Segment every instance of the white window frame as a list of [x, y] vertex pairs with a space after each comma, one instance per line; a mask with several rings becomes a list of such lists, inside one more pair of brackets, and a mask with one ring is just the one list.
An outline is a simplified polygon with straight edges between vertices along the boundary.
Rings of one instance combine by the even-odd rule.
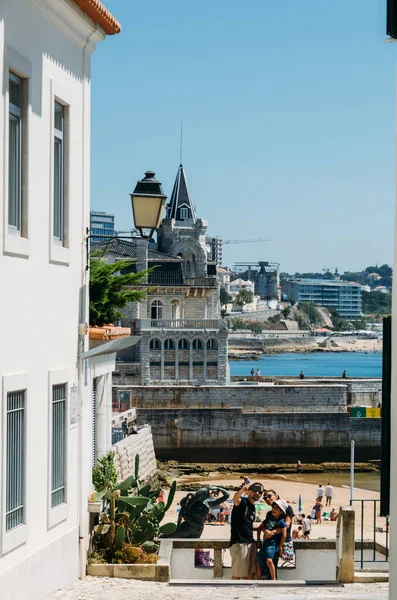
[[180, 210], [180, 220], [187, 220], [188, 218], [188, 208], [186, 207], [181, 207]]
[[[6, 47], [3, 76], [5, 88], [4, 123], [3, 170], [4, 174], [3, 183], [3, 213], [4, 217], [3, 226], [3, 253], [24, 258], [29, 258], [30, 254], [29, 228], [30, 222], [29, 183], [29, 132], [30, 110], [30, 82], [32, 74], [32, 67], [30, 62], [10, 47]], [[20, 186], [20, 215], [18, 228], [9, 224], [9, 114], [10, 110], [9, 99], [9, 76], [15, 76], [21, 79], [22, 83], [21, 116], [20, 163], [21, 167]]]
[[[161, 320], [165, 317], [163, 317], [164, 313], [164, 304], [162, 300], [158, 300], [156, 299], [151, 302], [150, 307], [150, 316], [151, 320]], [[156, 317], [152, 317], [152, 310], [156, 310]]]
[[[69, 439], [69, 415], [70, 409], [69, 405], [70, 387], [70, 369], [58, 369], [49, 371], [48, 378], [48, 471], [47, 514], [47, 528], [51, 529], [67, 519], [68, 515], [69, 469], [68, 453]], [[52, 496], [52, 435], [53, 429], [52, 425], [53, 391], [53, 386], [62, 384], [66, 385], [66, 412], [65, 419], [66, 453], [65, 478], [65, 502], [52, 508], [51, 504]]]
[[[2, 456], [0, 486], [1, 492], [1, 555], [6, 554], [26, 543], [28, 536], [29, 500], [27, 482], [27, 474], [29, 470], [29, 455], [28, 451], [29, 444], [28, 431], [29, 409], [29, 376], [26, 372], [21, 374], [9, 375], [3, 376], [2, 395], [2, 409], [1, 413], [2, 425], [1, 429], [2, 433]], [[24, 451], [25, 455], [24, 468], [24, 523], [7, 532], [6, 529], [6, 479], [7, 457], [7, 397], [8, 393], [18, 391], [25, 390], [25, 409], [24, 432], [25, 440]]]
[[[70, 214], [70, 161], [72, 110], [72, 95], [70, 91], [62, 87], [56, 80], [51, 80], [50, 91], [50, 176], [50, 193], [49, 204], [50, 208], [49, 212], [50, 216], [49, 228], [50, 244], [50, 253], [49, 260], [54, 263], [68, 266], [70, 263], [70, 225], [71, 221]], [[58, 104], [64, 106], [62, 141], [63, 167], [62, 188], [63, 197], [62, 226], [61, 239], [54, 237], [54, 176], [55, 152], [54, 148], [55, 138], [59, 139], [59, 133], [55, 128], [55, 105]]]

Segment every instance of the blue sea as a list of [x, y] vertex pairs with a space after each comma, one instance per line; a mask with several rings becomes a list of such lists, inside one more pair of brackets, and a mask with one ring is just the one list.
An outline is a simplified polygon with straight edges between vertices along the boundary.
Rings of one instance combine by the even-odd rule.
[[262, 376], [298, 376], [302, 370], [306, 377], [314, 376], [319, 377], [337, 377], [342, 375], [343, 370], [347, 371], [347, 377], [381, 378], [382, 374], [382, 353], [364, 352], [322, 352], [320, 353], [285, 353], [265, 355], [254, 361], [244, 360], [235, 360], [229, 361], [231, 375], [249, 376], [252, 367], [255, 371], [259, 368]]

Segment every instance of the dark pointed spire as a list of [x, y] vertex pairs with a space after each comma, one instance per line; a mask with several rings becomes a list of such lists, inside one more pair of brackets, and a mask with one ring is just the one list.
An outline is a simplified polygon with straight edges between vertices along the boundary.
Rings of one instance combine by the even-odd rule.
[[190, 196], [185, 173], [182, 164], [179, 167], [177, 175], [169, 202], [167, 206], [167, 219], [175, 219], [175, 221], [183, 223], [187, 221], [187, 224], [195, 224], [197, 219], [194, 206]]

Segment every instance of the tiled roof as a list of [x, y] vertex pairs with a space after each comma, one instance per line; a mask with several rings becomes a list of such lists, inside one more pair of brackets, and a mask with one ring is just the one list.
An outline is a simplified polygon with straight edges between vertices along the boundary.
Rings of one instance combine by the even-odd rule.
[[106, 34], [111, 35], [119, 33], [121, 30], [121, 25], [100, 0], [73, 0], [81, 9], [86, 14], [96, 23], [102, 27]]
[[[95, 244], [92, 244], [91, 249], [92, 251], [99, 250], [103, 250], [104, 255], [110, 254], [118, 257], [136, 259], [136, 248], [135, 241], [127, 241], [120, 238], [113, 238], [113, 239]], [[148, 259], [151, 263], [153, 261], [160, 262], [182, 262], [181, 258], [156, 251], [148, 249]]]

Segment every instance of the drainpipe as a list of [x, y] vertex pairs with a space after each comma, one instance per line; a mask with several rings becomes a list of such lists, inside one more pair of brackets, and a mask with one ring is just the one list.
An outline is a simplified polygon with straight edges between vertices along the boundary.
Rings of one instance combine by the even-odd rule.
[[[88, 327], [85, 331], [80, 330], [78, 347], [79, 351], [78, 360], [78, 386], [79, 408], [78, 431], [77, 469], [78, 477], [78, 518], [79, 540], [79, 578], [84, 579], [86, 575], [86, 555], [85, 540], [88, 533], [86, 527], [87, 527], [88, 519], [86, 515], [88, 498], [85, 497], [86, 487], [83, 480], [85, 476], [85, 470], [83, 465], [84, 451], [83, 445], [84, 443], [83, 427], [85, 420], [83, 416], [83, 412], [84, 365], [81, 356], [87, 345], [87, 341]], [[88, 36], [82, 50], [82, 164], [82, 192], [81, 255], [81, 288], [85, 288], [86, 293], [82, 295], [84, 321], [88, 322], [87, 315], [87, 309], [89, 301], [89, 292], [88, 288], [89, 276], [89, 272], [85, 267], [86, 262], [85, 258], [86, 214], [85, 200], [86, 194], [86, 163], [85, 156], [87, 140], [85, 135], [86, 117], [86, 51], [92, 37], [98, 34], [98, 27], [96, 23], [94, 28]], [[90, 376], [87, 381], [90, 382]]]

